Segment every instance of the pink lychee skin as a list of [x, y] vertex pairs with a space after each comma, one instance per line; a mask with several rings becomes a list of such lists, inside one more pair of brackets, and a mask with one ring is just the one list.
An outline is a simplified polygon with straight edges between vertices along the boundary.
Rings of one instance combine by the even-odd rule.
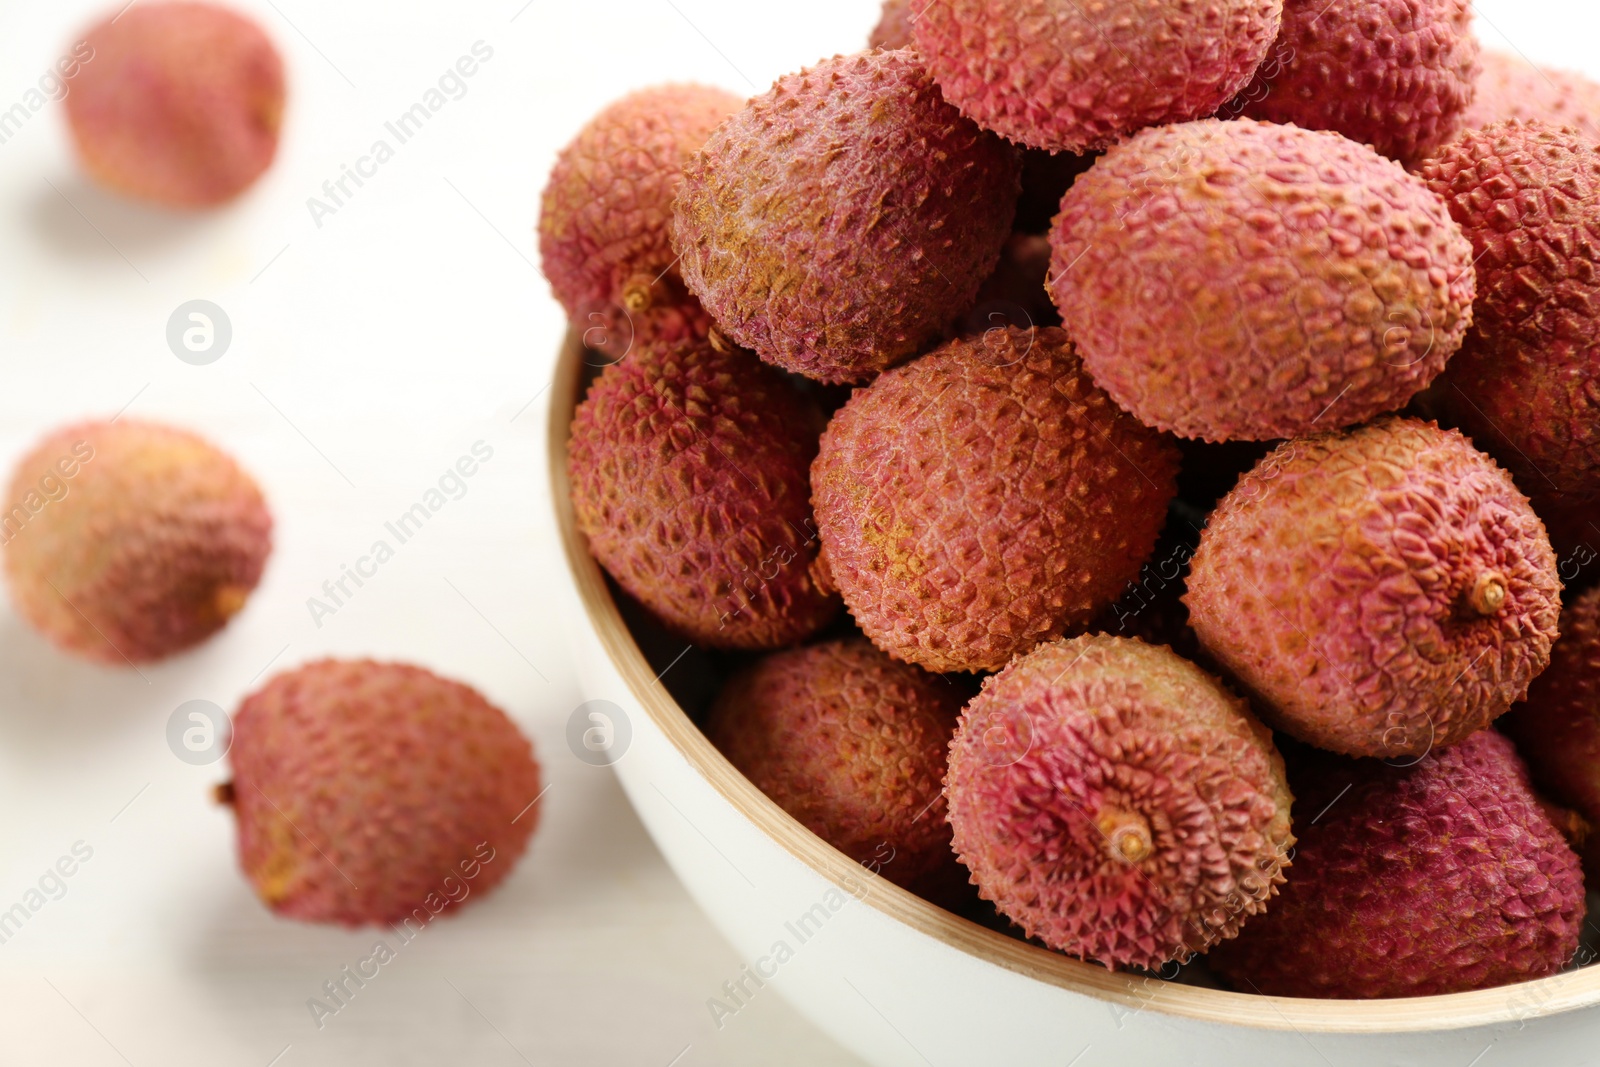
[[1053, 227], [1052, 295], [1092, 377], [1116, 402], [1151, 427], [1209, 441], [1270, 440], [1354, 424], [1403, 405], [1440, 373], [1467, 331], [1475, 291], [1471, 243], [1422, 181], [1370, 149], [1334, 134], [1243, 120], [1190, 123], [1147, 130], [1108, 151], [1066, 194]]
[[1574, 956], [1584, 915], [1584, 889], [1578, 859], [1542, 809], [1510, 741], [1491, 729], [1404, 767], [1307, 751], [1289, 763], [1299, 811], [1317, 815], [1298, 824], [1294, 866], [1279, 897], [1234, 940], [1208, 955], [1209, 966], [1241, 991], [1277, 996], [1341, 999], [1428, 996], [1486, 988], [1553, 975]]
[[511, 873], [540, 820], [541, 773], [529, 743], [509, 718], [474, 689], [405, 664], [323, 660], [277, 675], [243, 702], [233, 719], [231, 802], [238, 822], [240, 862], [258, 893], [275, 912], [293, 919], [344, 924], [422, 923], [492, 889]]
[[1510, 708], [1547, 664], [1560, 610], [1560, 580], [1544, 527], [1508, 474], [1458, 433], [1413, 419], [1391, 418], [1348, 431], [1287, 441], [1245, 475], [1212, 513], [1193, 558], [1185, 598], [1191, 626], [1209, 654], [1258, 699], [1257, 708], [1272, 725], [1308, 743], [1347, 755], [1404, 758], [1460, 742]]
[[1291, 796], [1270, 733], [1221, 683], [1167, 649], [1103, 634], [1045, 644], [989, 679], [964, 712], [951, 749], [946, 788], [956, 851], [982, 894], [1028, 934], [1058, 950], [1113, 967], [1155, 967], [1205, 951], [1271, 906], [1295, 839], [1290, 829]]
[[1284, 0], [1282, 30], [1269, 58], [1237, 101], [1239, 111], [1251, 117], [1313, 129], [1334, 131], [1398, 160], [1409, 161], [1432, 152], [1456, 131], [1473, 96], [1479, 46], [1471, 27], [1472, 14], [1469, 0]]
[[951, 835], [942, 790], [948, 744], [969, 688], [889, 658], [864, 639], [854, 637], [769, 655], [732, 678], [717, 698], [706, 727], [708, 737], [753, 784], [806, 827], [857, 862], [912, 891], [931, 892], [966, 882], [950, 846]]
[[950, 102], [983, 127], [1029, 147], [1074, 153], [1104, 148], [1141, 128], [1211, 116], [1250, 81], [1278, 34], [1283, 0], [1214, 0], [1205, 4], [1150, 0], [930, 0], [911, 23], [916, 49]]
[[741, 99], [724, 90], [693, 84], [668, 84], [631, 92], [599, 112], [560, 153], [543, 194], [538, 232], [542, 268], [555, 296], [589, 346], [620, 359], [635, 342], [691, 340], [706, 335], [710, 320], [681, 286], [668, 231], [684, 164], [701, 147], [714, 128], [741, 107]]
[[869, 36], [869, 46], [877, 49], [890, 50], [911, 47], [913, 43], [911, 27], [914, 3], [920, 4], [923, 0], [884, 0], [879, 21]]
[[605, 368], [573, 415], [569, 452], [569, 474], [576, 520], [598, 562], [669, 629], [700, 646], [729, 649], [772, 649], [795, 643], [820, 630], [838, 614], [839, 602], [817, 560], [819, 546], [809, 500], [809, 466], [816, 452], [822, 417], [788, 380], [744, 350], [721, 351], [703, 341], [690, 345], [638, 345], [626, 358]]
[[1523, 58], [1485, 49], [1480, 56], [1480, 70], [1474, 98], [1460, 122], [1462, 129], [1480, 129], [1493, 123], [1512, 119], [1544, 121], [1556, 126], [1569, 126], [1579, 130], [1592, 142], [1600, 142], [1600, 83], [1579, 74], [1562, 70], [1536, 67]]
[[568, 323], [572, 331], [586, 348], [591, 349], [610, 361], [625, 359], [636, 348], [655, 346], [690, 346], [710, 340], [715, 325], [697, 300], [685, 290], [679, 278], [663, 277], [649, 287], [649, 304], [641, 310], [631, 310], [622, 304], [592, 305]]
[[212, 443], [184, 429], [123, 416], [115, 420], [80, 423], [53, 431], [19, 462], [0, 512], [5, 577], [19, 613], [50, 641], [66, 651], [112, 666], [155, 662], [197, 646], [227, 625], [260, 582], [273, 546], [273, 518], [261, 490], [250, 474]]
[[[1528, 697], [1500, 721], [1500, 728], [1514, 740], [1521, 755], [1528, 761], [1534, 780], [1556, 800], [1573, 807], [1593, 826], [1600, 826], [1600, 586], [1587, 591], [1567, 606], [1561, 617], [1560, 636], [1553, 649], [1550, 666], [1530, 685]], [[1589, 846], [1585, 857], [1591, 873], [1600, 872], [1600, 842]]]
[[1176, 487], [1176, 447], [1120, 410], [1088, 379], [1064, 331], [1012, 327], [957, 340], [857, 391], [826, 429], [812, 475], [813, 500], [828, 567], [858, 625], [882, 650], [935, 671], [998, 670], [1018, 654], [1089, 621], [1135, 577], [1154, 545]]
[[284, 68], [277, 49], [256, 23], [228, 9], [210, 3], [160, 2], [128, 6], [88, 31], [83, 40], [90, 54], [67, 84], [66, 113], [80, 159], [94, 180], [114, 191], [172, 208], [211, 207], [236, 197], [266, 170], [275, 156], [285, 99]]
[[837, 56], [782, 79], [717, 130], [687, 166], [674, 217], [673, 239], [684, 280], [726, 335], [776, 366], [828, 383], [859, 382], [932, 346], [970, 309], [980, 285], [993, 270], [1013, 224], [1021, 164], [1015, 149], [963, 118], [943, 97], [910, 50]]
[[[1577, 130], [1514, 120], [1463, 132], [1417, 171], [1443, 200], [1473, 246], [1478, 284], [1472, 331], [1432, 390], [1448, 417], [1512, 472], [1539, 512], [1552, 520], [1569, 517], [1574, 526], [1586, 504], [1591, 519], [1600, 518], [1600, 146]], [[1552, 521], [1552, 527], [1565, 533], [1565, 523]]]

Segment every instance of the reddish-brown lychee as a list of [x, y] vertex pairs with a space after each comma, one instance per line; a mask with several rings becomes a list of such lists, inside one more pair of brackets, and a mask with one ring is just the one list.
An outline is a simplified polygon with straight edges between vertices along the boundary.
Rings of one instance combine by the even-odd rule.
[[869, 36], [869, 46], [884, 50], [894, 50], [912, 46], [911, 26], [914, 0], [884, 0], [879, 20]]
[[1117, 408], [1087, 377], [1064, 331], [1011, 327], [957, 340], [859, 390], [828, 426], [813, 471], [813, 494], [826, 562], [858, 625], [882, 650], [935, 671], [995, 671], [1019, 654], [1090, 620], [1117, 597], [1151, 552], [1173, 494], [1178, 459], [1173, 444]]
[[1490, 729], [1405, 767], [1369, 759], [1353, 760], [1307, 750], [1290, 754], [1290, 781], [1297, 795], [1297, 842], [1292, 870], [1277, 900], [1207, 958], [1212, 969], [1242, 991], [1289, 997], [1358, 998], [1428, 996], [1483, 988], [1554, 975], [1575, 953], [1584, 916], [1584, 889], [1578, 859], [1545, 813], [1509, 740]]
[[1543, 121], [1556, 126], [1570, 126], [1580, 131], [1593, 142], [1600, 141], [1600, 83], [1574, 72], [1536, 66], [1521, 57], [1485, 50], [1480, 55], [1481, 72], [1477, 80], [1475, 96], [1461, 120], [1461, 129], [1479, 129], [1497, 122], [1514, 119]]
[[624, 589], [680, 636], [709, 648], [768, 649], [795, 643], [823, 628], [838, 612], [838, 600], [817, 560], [819, 548], [809, 501], [809, 466], [816, 452], [822, 416], [782, 375], [745, 351], [700, 344], [646, 345], [604, 369], [573, 416], [568, 466], [577, 523], [596, 559]]
[[325, 659], [279, 675], [244, 700], [234, 718], [230, 757], [234, 779], [218, 792], [237, 816], [240, 863], [261, 900], [279, 914], [300, 920], [346, 924], [426, 923], [447, 908], [495, 887], [512, 872], [539, 820], [542, 776], [530, 744], [508, 717], [474, 689], [414, 666]]
[[983, 895], [1030, 935], [1059, 950], [1111, 966], [1155, 967], [1205, 951], [1256, 921], [1280, 886], [1294, 840], [1290, 827], [1291, 795], [1270, 733], [1224, 685], [1169, 650], [1103, 634], [1045, 644], [986, 681], [982, 692], [965, 710], [951, 750], [946, 788], [956, 851]]
[[947, 750], [961, 707], [971, 692], [964, 685], [892, 660], [863, 639], [855, 637], [769, 655], [733, 678], [718, 696], [706, 728], [709, 738], [753, 784], [813, 832], [855, 860], [901, 886], [940, 898], [966, 881], [950, 847], [951, 834], [942, 792]]
[[1567, 550], [1581, 537], [1579, 511], [1600, 518], [1600, 145], [1579, 131], [1515, 120], [1461, 133], [1418, 171], [1442, 199], [1473, 246], [1478, 282], [1473, 328], [1432, 391], [1448, 418], [1509, 469], [1542, 514], [1548, 513]]
[[90, 176], [113, 191], [171, 207], [192, 208], [212, 206], [236, 197], [265, 171], [275, 156], [285, 101], [284, 67], [276, 47], [255, 22], [216, 3], [168, 1], [124, 6], [83, 35], [89, 56], [68, 83], [65, 109], [78, 154]]
[[1473, 311], [1472, 247], [1437, 196], [1395, 162], [1338, 135], [1242, 119], [1198, 122], [1144, 131], [1110, 150], [1071, 186], [1054, 225], [1051, 289], [1064, 323], [1097, 383], [1143, 423], [1183, 436], [1211, 440], [1270, 440], [1354, 424], [1403, 406], [1437, 376], [1460, 345]]
[[710, 320], [683, 287], [669, 238], [669, 226], [684, 164], [702, 146], [712, 130], [741, 106], [740, 98], [723, 90], [697, 85], [669, 84], [632, 92], [601, 111], [559, 155], [543, 195], [539, 225], [539, 245], [543, 270], [555, 295], [588, 345], [619, 359], [636, 344], [682, 342], [707, 336]]
[[981, 126], [1032, 148], [1078, 153], [1107, 146], [1144, 127], [1211, 116], [1250, 81], [1278, 34], [1283, 0], [1216, 0], [1202, 5], [1165, 0], [1102, 0], [1093, 4], [1067, 0], [919, 0], [912, 31], [917, 52], [949, 101]]
[[946, 100], [910, 50], [839, 56], [782, 79], [717, 130], [687, 166], [672, 225], [683, 277], [725, 335], [777, 366], [827, 383], [859, 382], [934, 345], [968, 311], [1010, 233], [1020, 183], [1017, 151], [964, 118]]
[[[1561, 803], [1569, 805], [1592, 824], [1600, 827], [1600, 586], [1576, 598], [1561, 615], [1560, 636], [1552, 651], [1550, 666], [1531, 684], [1527, 699], [1512, 710], [1500, 723], [1530, 766], [1535, 781]], [[1600, 871], [1600, 849], [1592, 848], [1586, 856], [1590, 871]]]
[[1192, 627], [1208, 653], [1259, 700], [1258, 708], [1271, 724], [1311, 744], [1348, 755], [1401, 758], [1458, 743], [1509, 709], [1547, 664], [1560, 608], [1560, 581], [1544, 527], [1508, 474], [1458, 433], [1412, 419], [1390, 418], [1350, 431], [1311, 436], [1284, 443], [1244, 476], [1212, 513], [1193, 559], [1185, 599]]
[[1238, 102], [1242, 114], [1269, 121], [1337, 132], [1397, 160], [1410, 161], [1432, 152], [1459, 128], [1474, 91], [1479, 45], [1471, 27], [1472, 14], [1469, 0], [1284, 0], [1282, 29], [1272, 52]]
[[113, 666], [156, 661], [193, 647], [222, 629], [242, 608], [260, 580], [272, 545], [272, 519], [258, 485], [232, 458], [189, 431], [129, 418], [67, 426], [50, 434], [18, 464], [0, 520], [0, 543], [5, 546], [5, 572], [18, 612], [54, 644], [70, 652]]

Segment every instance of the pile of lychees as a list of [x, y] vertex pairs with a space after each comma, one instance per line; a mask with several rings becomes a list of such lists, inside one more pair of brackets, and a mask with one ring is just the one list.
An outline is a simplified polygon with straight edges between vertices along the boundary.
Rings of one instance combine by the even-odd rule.
[[[474, 689], [411, 664], [324, 658], [275, 675], [241, 703], [230, 725], [208, 736], [203, 713], [173, 719], [185, 745], [209, 737], [194, 753], [229, 752], [234, 777], [215, 791], [237, 818], [239, 864], [260, 899], [280, 915], [307, 921], [418, 926], [504, 881], [526, 849], [540, 818], [541, 767], [531, 745], [507, 714]], [[0, 573], [17, 614], [59, 650], [106, 667], [137, 669], [194, 651], [225, 629], [257, 591], [272, 552], [274, 521], [265, 496], [253, 477], [221, 448], [185, 428], [119, 415], [108, 420], [82, 420], [51, 431], [18, 461], [0, 508]], [[192, 0], [122, 3], [87, 30], [58, 65], [68, 125], [84, 173], [108, 192], [168, 209], [211, 210], [238, 198], [262, 176], [276, 155], [285, 98], [284, 61], [260, 25], [226, 6]]]
[[1105, 966], [1156, 968], [1206, 952], [1212, 974], [1244, 992], [1350, 998], [1446, 993], [1550, 975], [1573, 961], [1584, 913], [1582, 837], [1600, 814], [1600, 589], [1583, 593], [1600, 538], [1600, 133], [1589, 112], [1600, 85], [1479, 53], [1465, 0], [1104, 0], [890, 0], [870, 50], [819, 62], [748, 101], [684, 84], [634, 92], [596, 117], [557, 160], [538, 231], [547, 278], [588, 346], [606, 357], [571, 425], [570, 474], [576, 514], [593, 552], [621, 589], [677, 635], [740, 660], [704, 725], [729, 760], [808, 828], [899, 884], [957, 908], [966, 883], [1032, 939]]

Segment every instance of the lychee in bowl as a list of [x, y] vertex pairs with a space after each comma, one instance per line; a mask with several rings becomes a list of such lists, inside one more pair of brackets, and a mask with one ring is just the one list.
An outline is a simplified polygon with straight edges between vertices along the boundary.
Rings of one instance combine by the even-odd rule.
[[574, 639], [584, 697], [606, 718], [616, 773], [635, 810], [680, 880], [742, 957], [744, 965], [703, 997], [713, 1026], [737, 1026], [737, 1015], [760, 997], [781, 996], [862, 1059], [878, 1065], [1008, 1064], [1086, 1067], [1131, 1063], [1262, 1063], [1426, 1067], [1514, 1062], [1553, 1067], [1593, 1067], [1600, 1024], [1600, 968], [1585, 967], [1537, 981], [1462, 994], [1371, 1002], [1264, 997], [1113, 971], [1058, 954], [932, 905], [861, 866], [816, 837], [748, 782], [704, 737], [689, 714], [716, 683], [716, 661], [659, 638], [617, 598], [576, 527], [566, 474], [568, 433], [574, 408], [603, 358], [587, 352], [574, 332], [560, 351], [548, 420], [552, 502], [581, 622]]

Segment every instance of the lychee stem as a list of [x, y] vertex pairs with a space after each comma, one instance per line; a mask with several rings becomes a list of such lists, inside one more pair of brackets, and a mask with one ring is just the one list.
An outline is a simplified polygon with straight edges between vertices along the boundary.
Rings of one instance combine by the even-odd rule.
[[235, 801], [235, 790], [233, 782], [229, 781], [216, 785], [213, 790], [213, 799], [216, 804], [233, 807]]
[[624, 308], [631, 313], [641, 313], [649, 309], [653, 302], [652, 291], [653, 279], [645, 275], [637, 275], [628, 279], [623, 288], [621, 298]]
[[215, 591], [213, 599], [215, 608], [221, 618], [230, 619], [241, 611], [247, 602], [250, 590], [236, 585], [226, 585], [218, 587]]
[[1469, 595], [1468, 604], [1473, 611], [1482, 616], [1490, 616], [1499, 611], [1507, 599], [1507, 586], [1504, 578], [1498, 572], [1488, 572], [1479, 576]]
[[1102, 811], [1096, 821], [1096, 826], [1105, 837], [1107, 849], [1113, 857], [1126, 863], [1137, 864], [1149, 857], [1154, 850], [1154, 844], [1149, 824], [1141, 814], [1116, 809], [1107, 809]]

